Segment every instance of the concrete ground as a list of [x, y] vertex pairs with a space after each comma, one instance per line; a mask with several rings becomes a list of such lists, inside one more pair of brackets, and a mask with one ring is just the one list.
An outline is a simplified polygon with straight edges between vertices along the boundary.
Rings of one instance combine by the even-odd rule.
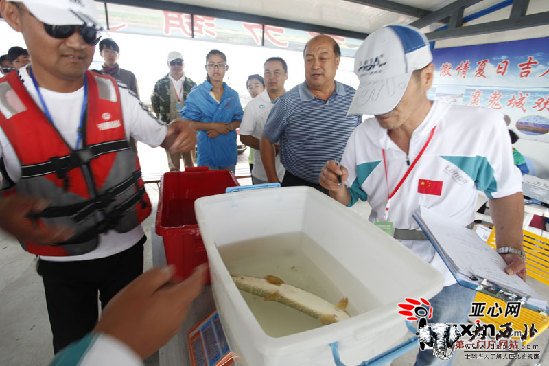
[[[0, 366], [36, 366], [47, 365], [53, 356], [51, 335], [41, 280], [35, 270], [35, 260], [33, 256], [23, 251], [15, 240], [0, 231]], [[483, 364], [500, 366], [507, 365], [549, 365], [549, 332], [545, 332], [534, 343], [540, 348], [539, 361], [523, 361], [497, 360], [483, 361], [466, 359], [464, 352], [456, 352], [454, 365], [459, 366]], [[154, 175], [167, 170], [166, 156], [162, 149], [152, 149], [140, 144], [139, 153], [144, 176]], [[239, 158], [236, 175], [249, 175], [246, 151]], [[415, 357], [415, 350], [394, 361], [392, 365], [397, 366], [412, 365]], [[158, 187], [154, 184], [147, 184], [147, 189], [155, 206], [158, 200]], [[145, 245], [145, 269], [151, 268], [151, 244], [149, 240]], [[543, 297], [549, 300], [549, 287], [536, 283], [532, 283]], [[154, 229], [154, 213], [143, 223], [147, 234]], [[145, 363], [149, 365], [158, 365], [158, 357], [153, 356]], [[240, 184], [251, 184], [250, 179], [242, 179]]]

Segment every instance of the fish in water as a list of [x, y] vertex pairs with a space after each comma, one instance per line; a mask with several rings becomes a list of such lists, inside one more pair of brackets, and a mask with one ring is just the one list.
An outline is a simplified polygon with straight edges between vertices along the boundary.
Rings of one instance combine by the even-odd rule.
[[284, 283], [284, 281], [278, 277], [273, 275], [268, 275], [262, 278], [248, 276], [234, 275], [232, 277], [237, 287], [241, 290], [263, 298], [268, 301], [276, 301], [291, 307], [318, 319], [323, 324], [329, 324], [344, 320], [349, 318], [349, 314], [345, 310], [348, 305], [348, 300], [345, 296], [335, 305], [323, 299], [316, 295], [297, 287]]

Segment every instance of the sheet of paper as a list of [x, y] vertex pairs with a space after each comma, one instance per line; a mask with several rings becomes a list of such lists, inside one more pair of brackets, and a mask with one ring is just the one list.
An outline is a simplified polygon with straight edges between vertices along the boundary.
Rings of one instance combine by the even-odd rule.
[[474, 276], [478, 278], [486, 279], [500, 287], [510, 290], [514, 293], [530, 296], [539, 299], [539, 295], [517, 275], [508, 275], [503, 271], [506, 265], [503, 259], [499, 254], [480, 239], [475, 232], [469, 229], [451, 224], [451, 218], [444, 217], [426, 208], [421, 208], [421, 217], [441, 247], [452, 260], [456, 266], [459, 272], [469, 277]]

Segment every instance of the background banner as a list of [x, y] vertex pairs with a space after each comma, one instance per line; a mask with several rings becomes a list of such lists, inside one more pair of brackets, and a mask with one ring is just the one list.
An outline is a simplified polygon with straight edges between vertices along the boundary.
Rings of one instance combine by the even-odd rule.
[[463, 104], [486, 107], [499, 110], [504, 114], [510, 127], [517, 132], [521, 138], [549, 142], [549, 37], [479, 45], [437, 49], [433, 50], [434, 64], [436, 69], [434, 85], [431, 91], [433, 98], [449, 100]]

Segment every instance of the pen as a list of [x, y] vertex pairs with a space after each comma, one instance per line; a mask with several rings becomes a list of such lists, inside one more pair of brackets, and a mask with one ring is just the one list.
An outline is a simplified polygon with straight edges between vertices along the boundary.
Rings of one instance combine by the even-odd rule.
[[[340, 186], [342, 185], [342, 175], [338, 174], [337, 177], [339, 187]], [[335, 163], [339, 166], [341, 166], [339, 162], [337, 162]]]

